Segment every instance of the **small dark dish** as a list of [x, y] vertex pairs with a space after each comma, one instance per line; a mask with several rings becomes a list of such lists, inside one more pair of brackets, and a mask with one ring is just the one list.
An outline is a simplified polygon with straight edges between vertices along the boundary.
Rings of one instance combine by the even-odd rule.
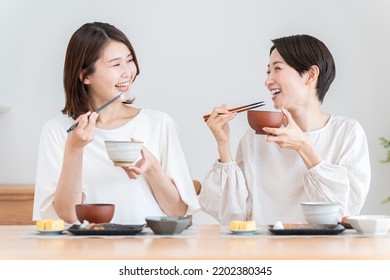
[[147, 224], [152, 230], [155, 234], [160, 235], [171, 235], [180, 234], [186, 229], [190, 226], [191, 220], [191, 219], [187, 217], [167, 216], [160, 216], [156, 217], [146, 217], [145, 219], [147, 223]]
[[255, 129], [256, 134], [269, 134], [264, 131], [263, 132], [263, 127], [280, 128], [283, 122], [284, 115], [282, 112], [272, 111], [266, 111], [251, 110], [247, 111], [247, 116], [248, 122], [250, 126], [254, 131]]
[[269, 231], [277, 235], [335, 235], [340, 233], [344, 231], [345, 229], [342, 225], [338, 224], [285, 224], [283, 229], [273, 229], [273, 225], [269, 225]]
[[114, 215], [115, 209], [115, 205], [113, 204], [101, 203], [93, 203], [91, 204], [78, 204], [75, 206], [76, 214], [78, 219], [82, 224], [85, 220], [91, 223], [109, 223], [112, 219]]
[[80, 225], [73, 225], [69, 228], [66, 230], [75, 235], [135, 235], [141, 232], [145, 226], [144, 224], [142, 225], [132, 225], [110, 224], [104, 224], [102, 230], [98, 229], [88, 229], [80, 228]]

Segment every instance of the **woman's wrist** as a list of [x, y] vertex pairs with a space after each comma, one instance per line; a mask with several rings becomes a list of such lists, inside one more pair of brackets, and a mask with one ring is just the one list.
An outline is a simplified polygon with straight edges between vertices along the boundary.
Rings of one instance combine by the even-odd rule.
[[310, 169], [318, 164], [322, 161], [322, 159], [319, 155], [314, 147], [311, 142], [307, 141], [304, 141], [298, 151], [299, 154], [303, 160], [307, 169]]
[[66, 144], [65, 147], [64, 154], [70, 155], [73, 156], [82, 155], [84, 150], [84, 148], [82, 147], [74, 147], [70, 145]]
[[219, 160], [222, 163], [224, 163], [232, 161], [232, 155], [231, 157], [230, 147], [229, 143], [224, 144], [218, 145], [218, 152], [220, 157]]

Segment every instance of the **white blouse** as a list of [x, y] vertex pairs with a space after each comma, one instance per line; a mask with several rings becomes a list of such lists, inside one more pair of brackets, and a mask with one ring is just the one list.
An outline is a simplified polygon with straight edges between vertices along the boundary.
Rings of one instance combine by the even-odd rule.
[[[112, 222], [126, 224], [145, 224], [145, 217], [166, 215], [159, 206], [144, 175], [134, 181], [130, 179], [122, 168], [114, 166], [107, 153], [104, 140], [129, 140], [133, 137], [143, 142], [145, 147], [151, 151], [161, 164], [168, 177], [172, 178], [182, 199], [188, 206], [187, 215], [190, 215], [200, 209], [199, 203], [193, 186], [192, 179], [178, 136], [176, 124], [170, 116], [161, 112], [142, 108], [137, 116], [121, 127], [110, 130], [96, 128], [94, 140], [84, 148], [83, 165], [83, 191], [86, 197], [85, 203], [114, 203], [116, 207]], [[58, 219], [53, 206], [53, 199], [62, 166], [64, 149], [67, 136], [66, 130], [72, 125], [73, 120], [66, 116], [61, 116], [46, 123], [43, 129], [40, 142], [36, 179], [33, 220], [44, 219]]]
[[286, 223], [306, 223], [301, 207], [300, 202], [309, 201], [335, 201], [341, 203], [339, 219], [347, 215], [358, 215], [364, 203], [369, 189], [371, 174], [368, 146], [365, 132], [359, 123], [354, 120], [332, 115], [327, 124], [321, 129], [305, 133], [324, 161], [308, 170], [303, 161], [295, 150], [280, 148], [277, 144], [266, 142], [266, 135], [256, 135], [254, 131], [249, 129], [240, 141], [235, 161], [227, 163], [215, 162], [202, 184], [202, 188], [199, 198], [202, 209], [223, 224], [227, 224], [232, 220], [254, 220], [260, 224], [274, 224], [277, 220]]

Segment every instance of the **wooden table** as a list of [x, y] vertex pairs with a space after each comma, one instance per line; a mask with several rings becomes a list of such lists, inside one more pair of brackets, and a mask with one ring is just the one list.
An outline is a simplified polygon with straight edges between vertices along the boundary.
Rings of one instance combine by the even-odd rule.
[[280, 237], [276, 236], [268, 237], [228, 238], [219, 236], [219, 225], [194, 225], [194, 236], [187, 238], [112, 238], [108, 239], [96, 238], [65, 238], [61, 239], [55, 238], [25, 238], [35, 230], [35, 226], [21, 225], [10, 225], [8, 226], [0, 226], [0, 259], [6, 260], [35, 259], [39, 260], [52, 259], [61, 260], [76, 259], [86, 259], [90, 260], [107, 259], [120, 260], [133, 259], [144, 260], [155, 259], [168, 260], [172, 259], [183, 260], [221, 260], [248, 259], [287, 260], [291, 259], [300, 260], [314, 259], [319, 260], [340, 260], [344, 259], [355, 260], [359, 259], [390, 260], [390, 237], [345, 237], [341, 235], [334, 237], [299, 237], [295, 236], [287, 237]]

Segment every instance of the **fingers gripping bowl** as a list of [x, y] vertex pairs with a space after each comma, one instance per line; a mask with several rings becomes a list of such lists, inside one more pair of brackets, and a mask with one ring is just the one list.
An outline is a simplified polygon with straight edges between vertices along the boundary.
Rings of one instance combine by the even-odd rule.
[[127, 167], [132, 165], [136, 161], [140, 154], [143, 144], [142, 142], [122, 141], [105, 141], [106, 148], [110, 159], [113, 161], [115, 166], [120, 166]]

